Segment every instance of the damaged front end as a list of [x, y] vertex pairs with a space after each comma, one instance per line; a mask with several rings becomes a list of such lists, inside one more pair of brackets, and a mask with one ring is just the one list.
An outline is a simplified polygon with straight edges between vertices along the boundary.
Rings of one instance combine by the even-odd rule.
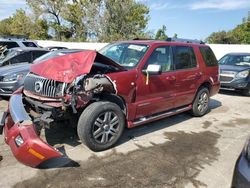
[[11, 97], [9, 102], [9, 106], [8, 115], [6, 116], [4, 130], [5, 141], [10, 147], [14, 156], [15, 156], [17, 160], [26, 165], [33, 167], [43, 167], [43, 163], [45, 165], [46, 161], [48, 162], [52, 159], [57, 158], [58, 160], [65, 159], [64, 155], [60, 152], [43, 141], [38, 135], [35, 125], [30, 117], [26, 111], [23, 104], [23, 96], [19, 89], [19, 92], [15, 92]]
[[[6, 143], [10, 145], [12, 152], [19, 162], [32, 167], [38, 167], [42, 168], [52, 163], [58, 162], [67, 163], [68, 161], [66, 156], [58, 150], [49, 145], [39, 137], [41, 128], [50, 128], [55, 123], [67, 121], [76, 126], [78, 117], [85, 107], [93, 101], [99, 100], [101, 95], [107, 94], [117, 94], [115, 83], [106, 74], [123, 70], [119, 66], [115, 66], [111, 63], [106, 64], [101, 63], [108, 59], [94, 51], [88, 51], [86, 52], [77, 53], [73, 56], [66, 55], [49, 60], [54, 66], [54, 68], [47, 62], [40, 63], [40, 68], [35, 64], [27, 76], [24, 83], [24, 87], [16, 92], [10, 97], [8, 114], [5, 118], [4, 132]], [[76, 59], [80, 55], [85, 57], [88, 56], [88, 59]], [[84, 64], [90, 68], [80, 71], [79, 68], [83, 68]], [[64, 68], [69, 65], [73, 67], [70, 71]], [[68, 62], [74, 61], [73, 65]], [[76, 68], [78, 71], [72, 71]], [[65, 67], [61, 66], [65, 63]], [[46, 75], [50, 72], [49, 76]], [[62, 64], [57, 64], [59, 62]]]

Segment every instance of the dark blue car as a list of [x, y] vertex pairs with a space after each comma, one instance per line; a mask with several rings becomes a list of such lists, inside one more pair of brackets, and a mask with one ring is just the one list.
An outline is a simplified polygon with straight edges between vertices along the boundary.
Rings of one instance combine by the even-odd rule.
[[232, 184], [232, 188], [249, 188], [250, 186], [250, 140], [248, 139], [244, 147], [242, 152], [237, 161], [235, 166], [233, 178]]
[[221, 89], [232, 90], [234, 90], [242, 92], [245, 96], [250, 96], [250, 53], [231, 53], [227, 54], [219, 60], [220, 78], [221, 85]]

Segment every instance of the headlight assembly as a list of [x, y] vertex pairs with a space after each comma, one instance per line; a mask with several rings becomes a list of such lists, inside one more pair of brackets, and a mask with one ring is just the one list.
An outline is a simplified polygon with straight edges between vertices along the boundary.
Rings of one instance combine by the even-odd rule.
[[3, 81], [4, 82], [17, 81], [17, 76], [19, 75], [15, 74], [12, 74], [14, 75], [8, 75], [4, 76]]
[[7, 75], [3, 77], [2, 81], [5, 82], [19, 81], [24, 79], [26, 75], [27, 74], [22, 73], [18, 73], [20, 74]]
[[237, 78], [241, 78], [239, 79], [244, 78], [245, 78], [249, 75], [249, 71], [247, 69], [246, 71], [242, 71], [237, 74], [236, 77]]

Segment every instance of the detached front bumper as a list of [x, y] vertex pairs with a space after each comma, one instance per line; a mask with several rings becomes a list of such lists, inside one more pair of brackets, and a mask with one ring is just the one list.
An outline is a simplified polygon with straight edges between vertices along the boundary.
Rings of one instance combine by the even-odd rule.
[[29, 116], [25, 110], [22, 100], [22, 93], [16, 93], [11, 96], [9, 103], [9, 111], [6, 117], [3, 116], [2, 123], [4, 120], [5, 124], [3, 130], [6, 142], [10, 147], [14, 156], [15, 156], [17, 160], [26, 165], [33, 167], [39, 167], [43, 168], [43, 166], [52, 161], [59, 158], [63, 158], [63, 154], [47, 144], [47, 143], [40, 139], [36, 131], [35, 125], [34, 125]]

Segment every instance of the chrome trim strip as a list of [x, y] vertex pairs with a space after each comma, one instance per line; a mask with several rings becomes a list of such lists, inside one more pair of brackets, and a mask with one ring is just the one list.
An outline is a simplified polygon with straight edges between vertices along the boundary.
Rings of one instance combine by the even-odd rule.
[[220, 76], [229, 77], [234, 78], [235, 76], [235, 74], [229, 74], [221, 73]]
[[153, 116], [146, 118], [146, 117], [142, 119], [144, 120], [139, 120], [132, 123], [136, 126], [144, 122], [153, 120], [158, 118], [170, 116], [170, 115], [184, 111], [188, 110], [191, 108], [188, 106], [183, 108], [182, 108], [171, 111], [161, 114]]
[[236, 80], [236, 77], [235, 77], [237, 73], [236, 72], [228, 71], [224, 71], [220, 73], [219, 76], [220, 77], [225, 77], [232, 78], [232, 80], [228, 81], [219, 81], [222, 83], [230, 83]]
[[11, 96], [9, 104], [9, 108], [12, 119], [13, 119], [14, 123], [19, 123], [23, 121], [30, 120], [31, 120], [31, 119], [28, 114], [27, 114], [22, 101], [22, 94], [15, 94]]
[[222, 90], [235, 91], [235, 89], [234, 88], [230, 88], [220, 87], [221, 91]]

